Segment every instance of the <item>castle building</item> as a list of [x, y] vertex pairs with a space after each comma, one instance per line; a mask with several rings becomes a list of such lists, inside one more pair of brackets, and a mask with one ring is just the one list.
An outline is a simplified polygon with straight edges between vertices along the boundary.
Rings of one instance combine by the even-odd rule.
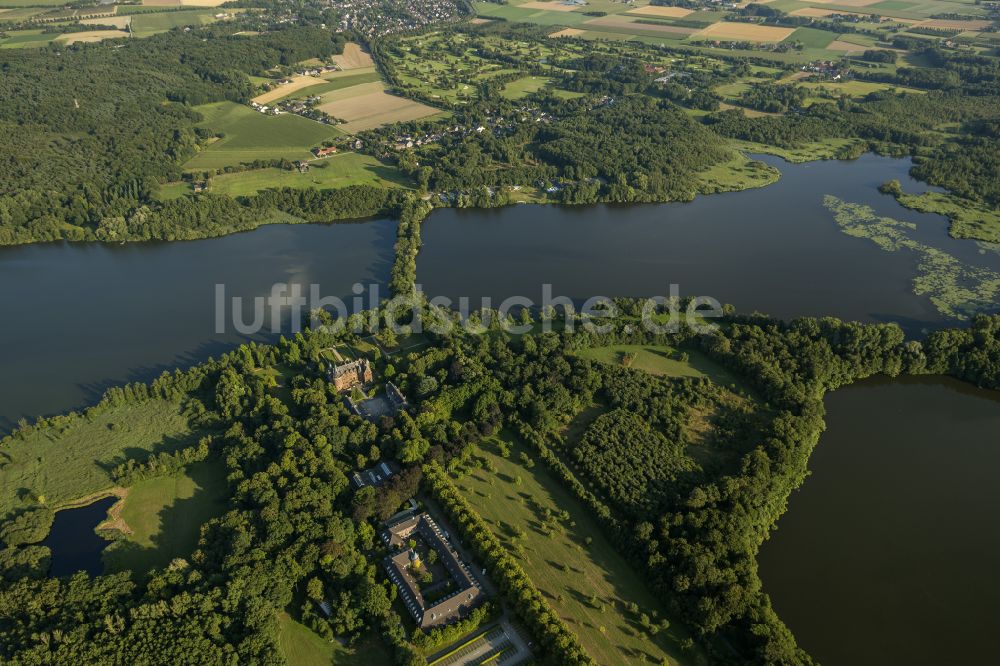
[[345, 391], [357, 386], [372, 382], [373, 376], [371, 365], [367, 358], [362, 358], [354, 361], [338, 365], [328, 364], [328, 378], [338, 391]]

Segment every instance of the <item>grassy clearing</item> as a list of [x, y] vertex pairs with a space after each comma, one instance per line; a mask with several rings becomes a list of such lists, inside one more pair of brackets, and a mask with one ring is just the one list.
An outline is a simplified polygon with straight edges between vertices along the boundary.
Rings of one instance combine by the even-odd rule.
[[230, 102], [219, 102], [195, 107], [205, 118], [199, 125], [224, 134], [223, 138], [217, 140], [185, 164], [185, 169], [216, 168], [248, 162], [258, 159], [278, 159], [303, 160], [312, 159], [310, 148], [342, 134], [334, 127], [293, 115], [266, 116], [248, 107]]
[[520, 99], [545, 87], [551, 80], [550, 78], [541, 76], [529, 76], [514, 81], [506, 85], [502, 93], [503, 96], [509, 99], [514, 100]]
[[[586, 651], [600, 664], [659, 663], [666, 657], [670, 663], [702, 663], [701, 656], [682, 652], [677, 645], [685, 636], [676, 626], [649, 638], [625, 607], [632, 601], [645, 613], [664, 618], [664, 608], [607, 540], [589, 510], [573, 496], [539, 463], [528, 469], [515, 462], [526, 449], [520, 442], [508, 441], [512, 454], [508, 459], [499, 455], [498, 438], [484, 443], [481, 453], [496, 469], [496, 474], [480, 468], [459, 478], [456, 483], [483, 518], [491, 524], [500, 539], [517, 554], [525, 571], [563, 619], [579, 637]], [[546, 535], [543, 522], [546, 510], [556, 515], [567, 511], [570, 520], [560, 522], [551, 533]]]
[[296, 621], [283, 611], [278, 616], [278, 638], [279, 648], [289, 666], [333, 666], [353, 664], [364, 664], [368, 666], [388, 666], [395, 663], [387, 650], [377, 639], [371, 638], [362, 642], [359, 646], [351, 648], [344, 647], [338, 642], [328, 642], [304, 625]]
[[172, 401], [155, 400], [143, 404], [109, 409], [89, 421], [81, 416], [62, 429], [41, 429], [22, 439], [12, 440], [0, 450], [0, 517], [20, 508], [34, 505], [39, 496], [44, 496], [45, 504], [56, 509], [76, 499], [115, 486], [108, 470], [128, 458], [142, 457], [149, 452], [167, 451], [196, 443], [200, 434], [190, 431], [188, 417], [182, 414], [180, 404]]
[[705, 194], [733, 191], [738, 191], [760, 187], [764, 187], [777, 181], [780, 177], [780, 171], [762, 162], [748, 159], [739, 154], [728, 162], [715, 165], [698, 174], [699, 192]]
[[235, 196], [249, 195], [270, 188], [282, 188], [287, 187], [297, 189], [313, 188], [320, 189], [331, 189], [361, 184], [385, 187], [407, 187], [409, 183], [404, 175], [395, 167], [384, 164], [374, 157], [355, 153], [344, 153], [311, 162], [308, 173], [272, 168], [217, 175], [210, 180], [208, 190], [213, 193]]
[[603, 363], [625, 367], [626, 354], [635, 355], [629, 367], [656, 375], [670, 377], [697, 377], [709, 379], [715, 383], [724, 386], [731, 386], [738, 381], [732, 374], [697, 351], [688, 351], [688, 361], [680, 360], [678, 351], [668, 346], [619, 344], [585, 349], [577, 353], [579, 357]]
[[175, 558], [188, 558], [196, 548], [201, 526], [210, 519], [224, 513], [227, 507], [226, 469], [222, 461], [209, 460], [191, 465], [179, 475], [144, 480], [131, 487], [123, 502], [120, 517], [132, 532], [106, 549], [103, 555], [107, 572], [131, 570], [137, 573], [143, 573], [153, 568], [164, 568]]

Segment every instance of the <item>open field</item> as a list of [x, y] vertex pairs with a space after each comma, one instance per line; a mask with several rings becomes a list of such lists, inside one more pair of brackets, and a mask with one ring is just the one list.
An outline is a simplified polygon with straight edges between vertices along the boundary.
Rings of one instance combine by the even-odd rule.
[[680, 7], [654, 6], [653, 5], [631, 9], [625, 12], [627, 14], [634, 14], [642, 16], [647, 16], [673, 18], [681, 18], [691, 14], [693, 10]]
[[691, 35], [698, 32], [697, 28], [677, 26], [662, 24], [642, 23], [630, 18], [618, 16], [606, 16], [585, 21], [585, 26], [626, 34], [638, 34], [659, 35], [664, 34], [685, 35]]
[[506, 85], [502, 93], [505, 98], [516, 100], [539, 90], [549, 83], [551, 79], [547, 77], [539, 76], [530, 76], [510, 82]]
[[688, 351], [689, 358], [686, 362], [676, 358], [676, 351], [670, 347], [650, 345], [634, 345], [621, 344], [601, 347], [583, 349], [577, 353], [578, 357], [609, 364], [624, 367], [623, 359], [626, 353], [634, 355], [634, 359], [629, 367], [656, 375], [668, 377], [697, 377], [710, 379], [717, 384], [728, 386], [736, 382], [736, 377], [697, 351]]
[[312, 86], [324, 84], [326, 80], [318, 77], [301, 75], [294, 75], [288, 79], [288, 83], [279, 85], [272, 89], [253, 98], [251, 101], [264, 105], [270, 104], [272, 102], [287, 97], [304, 88]]
[[81, 43], [92, 43], [102, 41], [106, 39], [125, 38], [130, 37], [127, 32], [120, 30], [96, 30], [94, 31], [69, 33], [56, 38], [56, 41], [68, 44]]
[[992, 21], [986, 20], [963, 20], [941, 19], [932, 19], [923, 21], [918, 24], [921, 27], [953, 29], [968, 31], [982, 30], [992, 25]]
[[[637, 603], [642, 613], [664, 615], [664, 608], [643, 583], [642, 579], [613, 548], [589, 510], [564, 488], [539, 460], [530, 470], [517, 462], [521, 453], [531, 454], [519, 441], [503, 439], [511, 448], [510, 458], [499, 456], [498, 438], [483, 443], [481, 453], [497, 472], [476, 469], [457, 479], [456, 484], [470, 503], [493, 528], [499, 539], [516, 554], [522, 567], [560, 616], [579, 637], [586, 651], [600, 664], [660, 663], [665, 656], [672, 663], [700, 663], [694, 654], [681, 652], [676, 643], [684, 637], [675, 626], [650, 638], [625, 608], [631, 602]], [[551, 533], [545, 523], [546, 512], [558, 518], [550, 521]], [[570, 515], [565, 521], [557, 517], [564, 511]]]
[[0, 0], [0, 8], [16, 8], [30, 6], [61, 7], [66, 4], [66, 0]]
[[536, 1], [521, 3], [518, 7], [522, 9], [531, 9], [549, 11], [570, 12], [580, 8], [576, 5], [567, 5], [560, 2], [552, 1], [548, 2]]
[[337, 127], [349, 134], [396, 122], [415, 120], [438, 113], [439, 110], [406, 98], [388, 93], [381, 82], [371, 82], [342, 89], [325, 94], [317, 108], [333, 117], [347, 121]]
[[207, 10], [192, 10], [188, 11], [177, 11], [157, 13], [142, 13], [134, 15], [131, 27], [136, 36], [145, 36], [168, 31], [176, 27], [204, 25], [215, 21], [214, 12]]
[[143, 573], [153, 568], [163, 568], [176, 558], [188, 558], [196, 548], [201, 526], [211, 518], [223, 514], [227, 508], [226, 470], [224, 462], [211, 460], [193, 464], [177, 475], [144, 480], [131, 487], [123, 501], [119, 516], [130, 532], [107, 549], [103, 555], [107, 572], [130, 570], [136, 573]]
[[89, 421], [80, 416], [62, 428], [43, 429], [30, 433], [26, 439], [15, 439], [0, 449], [0, 517], [15, 509], [35, 505], [38, 496], [44, 496], [46, 506], [57, 509], [79, 498], [115, 486], [108, 470], [128, 458], [143, 458], [144, 453], [174, 450], [197, 442], [199, 435], [191, 430], [178, 402], [155, 400], [143, 404], [109, 409]]
[[368, 52], [363, 50], [360, 45], [354, 42], [348, 42], [345, 46], [342, 54], [333, 56], [332, 59], [344, 70], [373, 67], [376, 65]]
[[6, 38], [0, 39], [0, 48], [27, 48], [43, 46], [55, 40], [59, 36], [55, 34], [43, 34], [39, 28], [34, 30], [16, 31], [8, 33]]
[[363, 664], [367, 666], [391, 666], [394, 662], [386, 647], [374, 637], [361, 641], [359, 646], [351, 648], [344, 647], [337, 641], [327, 641], [304, 625], [296, 621], [283, 611], [278, 616], [278, 640], [279, 648], [289, 666], [345, 666], [351, 664]]
[[574, 28], [564, 28], [564, 29], [554, 32], [548, 35], [550, 37], [571, 37], [578, 36], [584, 33], [585, 31], [580, 29]]
[[114, 26], [121, 30], [127, 28], [131, 21], [132, 17], [128, 15], [123, 16], [104, 17], [85, 19], [80, 20], [79, 22], [84, 25], [109, 25]]
[[206, 117], [199, 125], [223, 133], [224, 137], [211, 144], [184, 165], [186, 169], [216, 168], [248, 162], [258, 159], [274, 159], [307, 160], [313, 157], [309, 150], [323, 141], [342, 134], [334, 127], [293, 115], [266, 116], [246, 106], [228, 102], [219, 102], [194, 107]]
[[249, 195], [270, 188], [303, 188], [329, 189], [361, 184], [385, 187], [400, 187], [408, 184], [404, 175], [397, 168], [382, 163], [374, 157], [356, 153], [344, 153], [312, 161], [308, 173], [272, 168], [223, 174], [214, 177], [209, 181], [208, 192], [236, 196]]
[[379, 74], [372, 68], [363, 68], [355, 70], [339, 71], [332, 74], [322, 75], [320, 83], [290, 93], [273, 101], [279, 101], [292, 98], [303, 98], [309, 96], [318, 96], [340, 89], [381, 80]]
[[721, 21], [703, 29], [695, 35], [695, 38], [725, 40], [762, 42], [779, 42], [789, 37], [796, 29]]

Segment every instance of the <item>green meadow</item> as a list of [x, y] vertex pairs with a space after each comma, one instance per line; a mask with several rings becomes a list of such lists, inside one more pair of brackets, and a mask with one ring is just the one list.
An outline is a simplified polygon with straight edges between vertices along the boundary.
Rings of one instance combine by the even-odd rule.
[[356, 153], [343, 153], [310, 162], [310, 170], [304, 174], [294, 170], [271, 168], [218, 175], [211, 179], [208, 188], [209, 192], [234, 196], [249, 195], [270, 188], [302, 188], [331, 189], [354, 185], [369, 185], [385, 187], [403, 187], [408, 185], [407, 179], [396, 167], [384, 164], [374, 157]]
[[147, 453], [174, 450], [197, 442], [199, 434], [192, 431], [179, 403], [165, 400], [153, 400], [141, 404], [111, 408], [89, 418], [84, 416], [68, 419], [64, 426], [35, 429], [23, 438], [13, 438], [0, 449], [0, 517], [14, 510], [42, 503], [56, 510], [84, 496], [111, 488], [115, 485], [109, 470], [129, 458], [144, 458]]
[[211, 144], [185, 164], [185, 169], [211, 169], [238, 165], [244, 162], [272, 159], [306, 160], [313, 157], [309, 150], [326, 140], [343, 134], [331, 126], [290, 114], [275, 116], [264, 115], [246, 106], [230, 102], [218, 102], [194, 107], [205, 117], [198, 125], [223, 134], [222, 138]]
[[283, 612], [278, 615], [278, 638], [279, 648], [289, 666], [335, 666], [361, 664], [368, 666], [389, 666], [394, 663], [391, 656], [383, 645], [374, 638], [362, 641], [358, 646], [348, 648], [335, 641], [327, 641], [307, 627]]
[[[641, 614], [664, 619], [665, 608], [644, 585], [641, 578], [616, 551], [605, 537], [591, 511], [562, 486], [540, 460], [528, 468], [519, 462], [521, 454], [533, 457], [527, 447], [512, 438], [486, 440], [478, 454], [487, 464], [458, 477], [456, 484], [484, 519], [492, 525], [498, 537], [516, 555], [525, 571], [560, 616], [579, 637], [586, 651], [600, 664], [649, 663], [702, 663], [699, 655], [682, 652], [678, 644], [686, 636], [677, 626], [658, 631], [655, 636], [641, 626]], [[508, 458], [500, 454], [500, 442], [511, 448]], [[627, 609], [632, 602], [638, 606], [638, 614]]]
[[130, 570], [136, 573], [143, 573], [153, 568], [164, 568], [175, 558], [188, 558], [196, 547], [202, 525], [210, 519], [225, 512], [227, 493], [224, 462], [215, 460], [192, 464], [180, 474], [143, 480], [129, 488], [121, 509], [120, 518], [133, 532], [109, 547], [103, 554], [107, 572]]

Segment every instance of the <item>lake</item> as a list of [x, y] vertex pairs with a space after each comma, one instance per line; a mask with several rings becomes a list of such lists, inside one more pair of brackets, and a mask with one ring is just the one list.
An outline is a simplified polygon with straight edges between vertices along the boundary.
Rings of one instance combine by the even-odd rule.
[[1000, 393], [981, 390], [947, 378], [910, 378], [902, 380], [872, 379], [832, 393], [825, 399], [828, 426], [809, 462], [811, 477], [790, 498], [789, 509], [759, 555], [760, 574], [775, 608], [805, 650], [825, 666], [976, 664], [995, 663], [1000, 650], [1000, 577], [996, 570], [1000, 541], [1000, 483]]
[[102, 538], [94, 530], [96, 526], [106, 519], [108, 510], [118, 501], [118, 497], [107, 497], [80, 508], [60, 510], [56, 512], [51, 530], [41, 545], [49, 547], [51, 551], [51, 563], [49, 574], [55, 577], [69, 576], [79, 571], [84, 571], [91, 575], [97, 575], [103, 572], [102, 552], [111, 542]]
[[387, 219], [355, 224], [268, 226], [249, 233], [190, 242], [113, 245], [64, 243], [0, 248], [0, 296], [5, 324], [0, 332], [0, 363], [5, 381], [0, 383], [0, 432], [8, 431], [18, 418], [57, 413], [94, 403], [108, 387], [131, 381], [146, 381], [168, 369], [188, 366], [232, 348], [247, 339], [274, 340], [269, 330], [255, 336], [242, 335], [229, 326], [223, 334], [215, 333], [215, 284], [226, 284], [227, 296], [244, 296], [245, 323], [253, 322], [250, 298], [268, 294], [274, 282], [320, 285], [323, 296], [351, 296], [354, 282], [386, 284], [393, 257], [395, 222]]
[[756, 310], [783, 318], [829, 315], [867, 322], [897, 321], [914, 334], [946, 323], [927, 297], [915, 296], [911, 282], [917, 270], [918, 255], [907, 252], [886, 253], [869, 240], [843, 234], [822, 202], [828, 193], [850, 202], [872, 206], [878, 214], [916, 223], [913, 239], [944, 250], [965, 261], [1000, 271], [1000, 254], [982, 253], [976, 242], [949, 238], [946, 218], [909, 211], [876, 189], [888, 179], [900, 179], [906, 192], [923, 192], [928, 188], [907, 175], [911, 161], [868, 155], [852, 162], [830, 161], [793, 165], [772, 157], [759, 158], [779, 168], [783, 177], [775, 184], [761, 189], [699, 197], [692, 202], [627, 206], [604, 205], [573, 207], [522, 205], [484, 211], [453, 209], [436, 211], [422, 227], [423, 244], [418, 260], [418, 280], [428, 295], [490, 297], [495, 308], [504, 298], [520, 294], [540, 302], [542, 283], [552, 283], [552, 293], [581, 301], [592, 296], [666, 296], [671, 283], [679, 284], [681, 296], [711, 296], [742, 311]]
[[[681, 295], [710, 295], [746, 311], [757, 310], [778, 316], [829, 315], [866, 321], [898, 321], [913, 333], [947, 323], [926, 298], [913, 295], [911, 284], [918, 263], [912, 253], [883, 253], [869, 240], [845, 236], [821, 202], [825, 193], [874, 206], [879, 213], [917, 222], [916, 239], [1000, 271], [1000, 253], [982, 253], [974, 242], [949, 239], [945, 218], [909, 212], [876, 191], [880, 183], [897, 177], [911, 193], [925, 188], [906, 176], [911, 162], [869, 155], [852, 162], [832, 161], [793, 165], [771, 157], [762, 158], [781, 169], [781, 181], [764, 189], [699, 197], [694, 202], [625, 207], [603, 206], [568, 207], [521, 205], [495, 210], [436, 210], [425, 223], [417, 276], [429, 294], [500, 299], [517, 294], [540, 300], [542, 283], [554, 284], [554, 293], [581, 300], [592, 295], [665, 295], [671, 282], [679, 283]], [[0, 333], [0, 433], [9, 431], [17, 420], [79, 408], [96, 401], [108, 386], [150, 379], [166, 369], [189, 366], [249, 339], [273, 341], [275, 334], [242, 335], [230, 326], [224, 334], [215, 332], [215, 284], [225, 284], [227, 297], [244, 296], [244, 312], [253, 312], [249, 298], [267, 295], [275, 282], [319, 285], [323, 296], [351, 296], [354, 283], [385, 285], [391, 268], [396, 225], [390, 219], [328, 225], [267, 226], [252, 232], [199, 241], [115, 245], [58, 243], [0, 249], [0, 300], [6, 325]]]

